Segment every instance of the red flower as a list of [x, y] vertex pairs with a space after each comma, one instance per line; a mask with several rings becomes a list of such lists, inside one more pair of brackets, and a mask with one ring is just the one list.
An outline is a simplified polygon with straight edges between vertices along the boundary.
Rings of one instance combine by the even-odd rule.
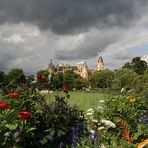
[[19, 97], [19, 93], [15, 92], [13, 93], [9, 93], [9, 97], [11, 98], [15, 98]]
[[46, 82], [46, 79], [44, 75], [39, 75], [38, 77], [38, 81], [41, 82]]
[[9, 107], [7, 102], [0, 102], [0, 109], [5, 110], [9, 109], [10, 107], [10, 105]]
[[66, 93], [68, 93], [68, 89], [69, 90], [67, 85], [64, 85], [63, 87], [63, 91]]
[[29, 112], [19, 112], [18, 114], [18, 118], [21, 120], [29, 120], [31, 116], [31, 113]]

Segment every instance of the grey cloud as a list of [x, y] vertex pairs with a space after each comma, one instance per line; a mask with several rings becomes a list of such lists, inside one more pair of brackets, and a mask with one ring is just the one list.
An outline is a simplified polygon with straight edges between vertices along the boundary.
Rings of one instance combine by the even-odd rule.
[[[128, 60], [130, 53], [116, 52], [118, 51], [136, 47], [146, 42], [147, 42], [147, 36], [143, 37], [139, 36], [141, 32], [145, 32], [146, 25], [148, 21], [148, 13], [146, 9], [148, 5], [148, 0], [0, 0], [0, 69], [7, 69], [15, 67], [20, 67], [31, 72], [46, 68], [51, 57], [55, 60], [68, 60], [65, 62], [72, 62], [72, 60], [78, 61], [85, 58], [88, 60], [91, 58], [95, 59], [99, 50], [106, 52], [111, 52], [114, 57], [110, 57], [110, 61], [114, 60], [113, 64], [108, 64], [109, 67], [115, 67], [121, 65], [121, 61]], [[19, 36], [24, 39], [24, 42], [16, 42], [16, 45], [12, 42], [19, 40]], [[91, 60], [91, 65], [97, 60]], [[79, 41], [79, 35], [83, 37]], [[126, 46], [131, 44], [134, 46]], [[132, 51], [131, 55], [133, 55]]]
[[67, 34], [87, 31], [91, 27], [100, 27], [98, 28], [116, 26], [127, 27], [134, 23], [135, 18], [141, 17], [143, 11], [146, 7], [147, 1], [145, 0], [88, 0], [41, 0], [0, 0], [0, 23], [18, 23], [22, 22], [31, 23], [37, 25], [40, 29], [44, 30], [49, 29], [58, 34]]
[[[104, 52], [107, 46], [113, 43], [118, 41], [118, 40], [122, 39], [122, 38], [124, 34], [124, 30], [121, 31], [119, 28], [113, 28], [111, 29], [107, 29], [101, 30], [95, 29], [89, 30], [91, 31], [83, 34], [83, 38], [81, 42], [80, 42], [78, 46], [74, 46], [76, 47], [72, 50], [66, 50], [64, 46], [63, 49], [62, 49], [57, 52], [56, 53], [56, 57], [57, 59], [70, 60], [80, 59], [84, 58], [88, 59], [92, 57], [96, 57], [97, 56], [99, 51]], [[67, 47], [65, 47], [70, 49], [73, 48], [73, 44], [71, 43], [71, 45]], [[71, 42], [76, 42], [75, 41], [75, 39], [71, 39]], [[66, 41], [65, 42], [66, 44]]]

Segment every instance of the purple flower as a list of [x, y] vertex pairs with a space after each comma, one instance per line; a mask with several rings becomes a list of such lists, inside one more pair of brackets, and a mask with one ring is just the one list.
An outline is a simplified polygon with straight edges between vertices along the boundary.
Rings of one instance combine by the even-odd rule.
[[98, 143], [99, 139], [99, 134], [97, 130], [91, 130], [90, 133], [90, 142], [91, 144]]
[[79, 131], [80, 133], [79, 129], [79, 125], [75, 126], [77, 127], [72, 128], [72, 148], [76, 148], [77, 144], [79, 141], [79, 135], [80, 135]]
[[14, 134], [15, 137], [18, 137], [21, 133], [20, 129], [19, 131], [18, 129]]
[[83, 132], [84, 136], [85, 136], [87, 132], [87, 128], [85, 124], [83, 126]]
[[144, 124], [148, 124], [148, 115], [145, 115], [139, 119], [139, 123]]
[[64, 146], [65, 145], [61, 142], [59, 145], [59, 148], [63, 148]]

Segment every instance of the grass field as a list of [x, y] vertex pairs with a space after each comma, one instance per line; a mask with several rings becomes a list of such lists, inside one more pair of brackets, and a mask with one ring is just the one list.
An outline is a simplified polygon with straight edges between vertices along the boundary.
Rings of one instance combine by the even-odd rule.
[[[100, 105], [101, 105], [100, 100], [104, 100], [106, 96], [106, 94], [97, 92], [93, 93], [88, 93], [84, 92], [86, 93], [80, 92], [70, 92], [69, 95], [70, 93], [70, 97], [69, 101], [71, 105], [78, 105], [80, 109], [84, 110], [85, 111], [90, 108], [95, 108]], [[53, 96], [55, 95], [64, 96], [66, 95], [62, 92], [53, 92], [55, 93], [51, 93], [49, 97], [48, 94], [46, 94], [47, 100], [53, 101], [55, 97]]]
[[[101, 105], [103, 104], [101, 102], [100, 104], [100, 100], [104, 100], [107, 95], [108, 94], [97, 92], [89, 92], [91, 93], [85, 92], [86, 93], [80, 92], [69, 92], [70, 96], [69, 102], [72, 106], [75, 105], [79, 106], [79, 108], [85, 111], [90, 108], [95, 108]], [[46, 96], [47, 100], [47, 102], [53, 102], [55, 98], [55, 95], [59, 94], [57, 95], [61, 96], [65, 96], [66, 95], [62, 92], [54, 92], [50, 94], [50, 96], [47, 94], [42, 94]], [[1, 95], [0, 93], [0, 97], [1, 99]]]

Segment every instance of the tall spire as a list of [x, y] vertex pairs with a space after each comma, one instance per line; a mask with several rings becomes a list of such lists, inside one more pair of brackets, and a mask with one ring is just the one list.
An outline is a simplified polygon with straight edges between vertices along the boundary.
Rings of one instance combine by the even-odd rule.
[[98, 53], [98, 57], [101, 57], [101, 50], [99, 50]]
[[101, 51], [99, 49], [98, 54], [98, 58], [97, 62], [98, 70], [104, 70], [104, 63], [103, 59], [101, 55]]

